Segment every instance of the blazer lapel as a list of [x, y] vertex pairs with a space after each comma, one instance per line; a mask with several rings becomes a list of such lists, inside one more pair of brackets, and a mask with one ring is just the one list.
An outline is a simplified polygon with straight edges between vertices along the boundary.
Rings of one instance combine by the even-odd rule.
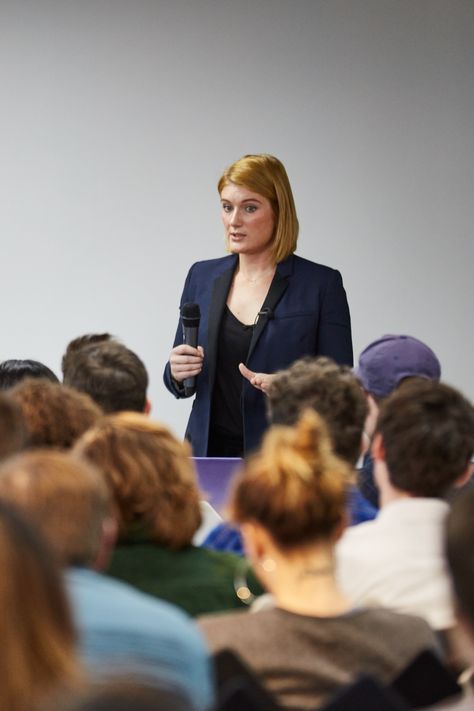
[[291, 271], [290, 267], [289, 260], [285, 260], [277, 269], [266, 298], [262, 306], [260, 314], [254, 328], [247, 359], [248, 362], [264, 329], [273, 316], [273, 312], [288, 286], [288, 277]]
[[234, 273], [237, 263], [236, 258], [231, 267], [215, 279], [212, 290], [208, 324], [208, 351], [207, 356], [209, 372], [209, 384], [210, 392], [212, 392], [215, 374], [217, 355], [218, 339], [219, 327]]

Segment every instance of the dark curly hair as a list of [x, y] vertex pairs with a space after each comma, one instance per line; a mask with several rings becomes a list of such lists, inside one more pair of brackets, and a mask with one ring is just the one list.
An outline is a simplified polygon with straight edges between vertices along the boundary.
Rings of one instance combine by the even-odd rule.
[[287, 369], [276, 374], [268, 393], [268, 411], [271, 424], [294, 425], [304, 409], [311, 408], [323, 417], [328, 428], [334, 450], [337, 455], [353, 466], [359, 457], [363, 430], [368, 408], [366, 398], [356, 378], [348, 366], [339, 365], [327, 357], [311, 358], [307, 357], [296, 361]]

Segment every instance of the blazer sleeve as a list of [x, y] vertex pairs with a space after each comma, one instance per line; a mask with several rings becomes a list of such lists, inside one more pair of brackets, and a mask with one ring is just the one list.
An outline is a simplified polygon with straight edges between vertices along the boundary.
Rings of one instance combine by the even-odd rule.
[[[185, 396], [185, 392], [184, 387], [179, 385], [171, 376], [170, 362], [168, 361], [165, 367], [163, 375], [163, 380], [166, 387], [175, 397], [181, 399], [181, 398], [192, 397], [192, 395]], [[180, 302], [180, 310], [184, 303], [192, 302], [194, 299], [192, 285], [192, 274], [195, 265], [193, 265], [188, 272], [181, 297]], [[181, 318], [179, 318], [173, 346], [174, 347], [183, 343], [182, 327], [181, 322]]]
[[353, 366], [353, 353], [350, 314], [347, 299], [340, 272], [332, 269], [327, 285], [322, 304], [318, 332], [317, 355], [327, 356], [342, 364]]

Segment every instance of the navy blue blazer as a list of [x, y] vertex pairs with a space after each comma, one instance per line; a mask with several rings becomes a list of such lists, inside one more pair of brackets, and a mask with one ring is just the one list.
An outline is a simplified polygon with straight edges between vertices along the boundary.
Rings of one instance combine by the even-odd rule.
[[[353, 366], [353, 356], [349, 310], [340, 272], [293, 255], [277, 265], [277, 269], [261, 311], [266, 312], [259, 317], [254, 329], [246, 365], [254, 372], [273, 373], [286, 367], [303, 356], [329, 356], [338, 362]], [[207, 456], [210, 415], [216, 364], [219, 326], [238, 259], [237, 255], [230, 255], [222, 258], [195, 263], [188, 272], [180, 304], [191, 302], [200, 304], [201, 316], [198, 341], [205, 353], [203, 368], [197, 379], [196, 393], [185, 436], [191, 443], [194, 456]], [[265, 395], [243, 378], [242, 406], [245, 453], [257, 447], [267, 426], [265, 400]], [[169, 362], [164, 371], [164, 384], [177, 398], [185, 397], [172, 379]], [[181, 322], [179, 322], [174, 345], [183, 343]]]

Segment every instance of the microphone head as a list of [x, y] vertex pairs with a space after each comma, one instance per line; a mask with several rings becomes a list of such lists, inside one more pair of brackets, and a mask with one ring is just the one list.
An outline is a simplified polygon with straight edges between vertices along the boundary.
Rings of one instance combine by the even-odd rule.
[[188, 327], [198, 327], [200, 322], [200, 317], [201, 317], [199, 304], [195, 303], [186, 303], [181, 306], [180, 312], [183, 326]]

